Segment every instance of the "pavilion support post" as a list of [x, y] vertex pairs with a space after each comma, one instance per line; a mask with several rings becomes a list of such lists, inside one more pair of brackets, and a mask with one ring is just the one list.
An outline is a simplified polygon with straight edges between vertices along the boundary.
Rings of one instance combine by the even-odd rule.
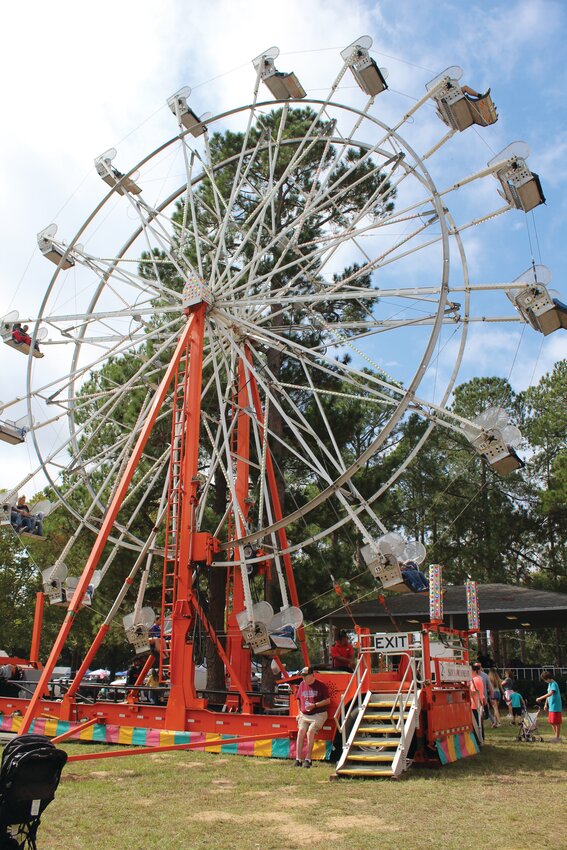
[[491, 628], [490, 634], [491, 654], [495, 661], [496, 666], [501, 668], [502, 664], [500, 642], [500, 636], [499, 631]]
[[562, 641], [561, 628], [557, 625], [555, 629], [556, 656], [555, 661], [557, 667], [564, 667], [563, 661], [564, 657], [562, 645]]
[[503, 667], [507, 667], [509, 664], [509, 649], [507, 636], [504, 633], [501, 637], [501, 643], [502, 663]]
[[526, 666], [526, 643], [525, 634], [524, 630], [518, 630], [519, 645], [520, 653], [520, 658], [524, 666]]

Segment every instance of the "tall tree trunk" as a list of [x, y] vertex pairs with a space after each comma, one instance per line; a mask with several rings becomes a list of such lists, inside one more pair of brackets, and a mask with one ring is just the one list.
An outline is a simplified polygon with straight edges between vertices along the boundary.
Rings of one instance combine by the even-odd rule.
[[495, 630], [490, 630], [491, 653], [497, 667], [501, 667], [502, 665], [501, 649], [500, 644], [500, 636], [499, 631]]
[[[225, 630], [225, 611], [227, 572], [226, 568], [216, 567], [211, 567], [209, 571], [208, 596], [208, 618], [224, 648], [226, 644], [224, 636]], [[208, 636], [206, 640], [207, 682], [207, 688], [211, 690], [224, 690], [226, 686], [224, 665], [212, 640]], [[221, 518], [226, 508], [226, 483], [221, 470], [217, 469], [215, 476], [215, 511]]]

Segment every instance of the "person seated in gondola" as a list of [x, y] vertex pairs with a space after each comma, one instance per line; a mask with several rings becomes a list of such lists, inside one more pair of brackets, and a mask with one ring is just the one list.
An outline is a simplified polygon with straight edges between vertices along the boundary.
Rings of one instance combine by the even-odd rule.
[[429, 582], [426, 576], [420, 569], [418, 564], [414, 561], [408, 560], [401, 565], [401, 571], [402, 579], [412, 592], [421, 592], [429, 590]]
[[15, 322], [12, 327], [12, 337], [13, 341], [17, 344], [24, 344], [31, 345], [31, 338], [27, 332], [28, 330], [28, 325], [22, 326], [20, 322]]
[[[17, 344], [25, 344], [31, 347], [32, 339], [29, 333], [29, 325], [22, 325], [18, 322], [12, 326], [12, 339]], [[34, 345], [34, 349], [38, 351], [40, 350], [37, 340]]]
[[26, 502], [25, 496], [20, 496], [17, 501], [16, 505], [11, 510], [11, 522], [12, 526], [16, 532], [26, 531], [31, 534], [35, 534], [39, 536], [43, 536], [43, 531], [42, 524], [43, 516], [40, 511], [36, 516], [32, 514]]
[[461, 85], [461, 91], [470, 98], [479, 99], [485, 96], [467, 85]]

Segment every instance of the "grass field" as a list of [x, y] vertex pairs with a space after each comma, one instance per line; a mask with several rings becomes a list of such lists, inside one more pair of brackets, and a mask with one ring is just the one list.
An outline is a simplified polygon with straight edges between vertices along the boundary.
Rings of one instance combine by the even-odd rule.
[[[373, 847], [382, 850], [479, 850], [479, 846], [493, 850], [566, 850], [567, 743], [517, 743], [514, 728], [509, 724], [487, 732], [487, 742], [481, 754], [434, 771], [412, 768], [403, 781], [329, 780], [333, 766], [318, 762], [310, 771], [293, 767], [293, 762], [191, 752], [159, 753], [135, 757], [71, 763], [65, 768], [56, 799], [46, 811], [38, 835], [39, 850], [117, 850], [122, 847], [131, 850], [282, 850], [368, 850]], [[68, 753], [86, 752], [86, 746], [69, 745]], [[546, 720], [540, 723], [540, 732], [549, 737]]]

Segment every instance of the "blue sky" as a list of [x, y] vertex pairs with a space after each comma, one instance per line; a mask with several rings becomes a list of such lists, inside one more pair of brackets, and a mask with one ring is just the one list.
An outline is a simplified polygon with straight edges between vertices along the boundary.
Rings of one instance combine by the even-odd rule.
[[[532, 150], [528, 165], [540, 175], [548, 204], [527, 215], [515, 211], [465, 236], [472, 280], [508, 282], [530, 266], [532, 258], [550, 267], [554, 285], [567, 301], [565, 242], [567, 235], [567, 122], [564, 48], [567, 38], [567, 4], [550, 0], [472, 3], [386, 0], [376, 3], [291, 0], [282, 8], [256, 1], [212, 0], [195, 12], [182, 0], [99, 2], [95, 5], [60, 2], [30, 8], [13, 4], [3, 12], [5, 47], [0, 58], [4, 83], [0, 175], [4, 204], [0, 301], [0, 316], [15, 308], [31, 317], [38, 308], [53, 271], [36, 250], [36, 233], [53, 221], [69, 239], [103, 195], [102, 184], [94, 172], [93, 158], [113, 145], [118, 149], [117, 165], [125, 170], [175, 132], [165, 98], [185, 84], [193, 88], [192, 104], [197, 112], [219, 112], [250, 101], [254, 76], [251, 60], [270, 45], [278, 45], [282, 70], [295, 70], [312, 98], [328, 86], [339, 65], [338, 51], [364, 33], [373, 36], [373, 57], [388, 70], [389, 91], [376, 102], [379, 117], [393, 124], [424, 92], [425, 83], [449, 65], [463, 66], [463, 81], [482, 91], [491, 86], [500, 121], [482, 133], [470, 130], [454, 138], [433, 166], [437, 183], [442, 186], [483, 167], [492, 156], [514, 140], [525, 140]], [[520, 390], [536, 380], [567, 352], [566, 334], [560, 332], [545, 338], [515, 324], [473, 330], [462, 372], [463, 381], [475, 374], [504, 375]], [[0, 374], [0, 399], [6, 402], [25, 392], [26, 359], [5, 347]], [[14, 485], [35, 464], [30, 446], [0, 446], [1, 486]], [[416, 124], [406, 129], [418, 152], [427, 150], [429, 127]], [[450, 369], [454, 353], [448, 343], [440, 357], [439, 371]], [[511, 314], [504, 295], [497, 306], [487, 305], [487, 311]], [[403, 351], [392, 351], [390, 367], [403, 369]], [[347, 84], [341, 94], [347, 102], [358, 94]]]

